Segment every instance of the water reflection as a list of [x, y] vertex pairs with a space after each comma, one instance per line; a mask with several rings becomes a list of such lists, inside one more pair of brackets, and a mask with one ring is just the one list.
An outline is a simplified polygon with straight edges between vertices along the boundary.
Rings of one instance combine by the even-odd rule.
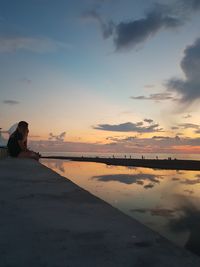
[[[180, 233], [186, 231], [190, 232], [187, 240], [184, 247], [195, 253], [199, 255], [200, 255], [200, 211], [197, 207], [192, 201], [187, 198], [182, 198], [182, 203], [180, 208], [181, 212], [180, 216], [176, 218], [172, 218], [169, 222], [169, 226], [172, 231], [176, 233]], [[199, 202], [199, 198], [198, 200], [194, 202]]]
[[177, 244], [183, 246], [200, 255], [200, 209], [197, 207], [200, 207], [200, 172], [190, 171], [163, 170], [142, 168], [132, 168], [121, 166], [108, 166], [104, 164], [80, 162], [76, 162], [61, 160], [45, 160], [41, 163], [65, 176], [80, 186], [106, 201], [121, 210], [125, 213], [135, 218], [141, 222]]
[[[47, 165], [49, 169], [50, 168], [54, 170], [58, 170], [63, 173], [65, 172], [64, 163], [62, 160], [50, 160]], [[42, 162], [47, 163], [45, 160], [42, 160]]]
[[192, 179], [186, 179], [183, 181], [181, 181], [181, 183], [191, 185], [200, 184], [200, 179], [199, 175], [196, 175], [197, 178], [195, 179], [190, 180]]
[[149, 212], [152, 216], [158, 216], [170, 218], [170, 217], [174, 217], [174, 215], [180, 210], [161, 208], [155, 208], [149, 209], [139, 208], [141, 209], [137, 208], [139, 209], [133, 209], [130, 211], [135, 212], [145, 213]]
[[[101, 182], [118, 182], [128, 184], [133, 184], [135, 183], [139, 185], [143, 185], [145, 186], [142, 186], [146, 189], [151, 188], [156, 184], [161, 182], [158, 180], [162, 178], [162, 176], [161, 175], [145, 174], [140, 173], [138, 174], [132, 174], [134, 175], [128, 174], [122, 174], [104, 175], [94, 176], [90, 179], [95, 179]], [[146, 182], [148, 182], [148, 184], [144, 185], [145, 183]]]

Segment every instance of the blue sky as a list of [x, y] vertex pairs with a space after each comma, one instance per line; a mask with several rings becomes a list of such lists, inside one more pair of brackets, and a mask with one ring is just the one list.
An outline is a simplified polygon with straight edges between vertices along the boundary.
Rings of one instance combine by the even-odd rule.
[[[200, 0], [143, 1], [117, 0], [84, 0], [80, 1], [48, 0], [0, 0], [0, 104], [0, 126], [5, 130], [18, 121], [27, 120], [30, 124], [31, 140], [35, 142], [48, 141], [50, 132], [57, 136], [64, 132], [63, 142], [72, 142], [76, 147], [91, 144], [102, 143], [102, 148], [112, 140], [110, 145], [126, 151], [123, 140], [130, 137], [137, 137], [137, 142], [148, 141], [153, 151], [157, 148], [151, 143], [153, 136], [160, 136], [174, 140], [178, 133], [184, 140], [193, 139], [198, 149], [199, 127], [198, 121], [199, 113], [198, 102], [200, 95], [198, 72], [200, 68], [200, 46], [199, 42], [200, 8]], [[136, 143], [131, 139], [131, 147]], [[158, 127], [149, 127], [158, 123]], [[186, 123], [185, 128], [179, 125]], [[149, 123], [145, 119], [149, 119], [153, 121]]]

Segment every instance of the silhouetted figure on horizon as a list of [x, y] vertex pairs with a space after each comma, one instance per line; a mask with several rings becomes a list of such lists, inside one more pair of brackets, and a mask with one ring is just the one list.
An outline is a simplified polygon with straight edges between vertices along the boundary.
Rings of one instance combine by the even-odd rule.
[[13, 132], [9, 138], [7, 145], [8, 149], [8, 151], [11, 157], [22, 158], [31, 158], [37, 160], [39, 160], [40, 156], [40, 154], [30, 150], [27, 147], [27, 140], [29, 131], [28, 127], [28, 123], [24, 121], [20, 121], [18, 124], [17, 129]]

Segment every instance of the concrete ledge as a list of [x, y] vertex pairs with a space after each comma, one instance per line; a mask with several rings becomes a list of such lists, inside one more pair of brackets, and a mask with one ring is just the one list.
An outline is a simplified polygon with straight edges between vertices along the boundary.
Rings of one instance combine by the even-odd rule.
[[105, 267], [154, 266], [171, 267], [184, 266], [193, 267], [200, 266], [200, 259], [196, 256], [181, 248], [177, 247], [136, 221], [122, 213], [108, 204], [82, 189], [70, 181], [37, 162], [33, 160], [8, 159], [0, 160], [0, 266], [18, 267], [42, 267], [46, 266], [51, 267], [88, 267]]

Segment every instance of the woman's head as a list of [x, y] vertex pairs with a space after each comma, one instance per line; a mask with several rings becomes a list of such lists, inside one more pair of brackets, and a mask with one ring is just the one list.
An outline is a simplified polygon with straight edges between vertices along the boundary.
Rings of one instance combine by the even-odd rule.
[[18, 123], [17, 130], [19, 131], [23, 134], [28, 134], [29, 130], [28, 129], [28, 123], [25, 121], [21, 121]]

